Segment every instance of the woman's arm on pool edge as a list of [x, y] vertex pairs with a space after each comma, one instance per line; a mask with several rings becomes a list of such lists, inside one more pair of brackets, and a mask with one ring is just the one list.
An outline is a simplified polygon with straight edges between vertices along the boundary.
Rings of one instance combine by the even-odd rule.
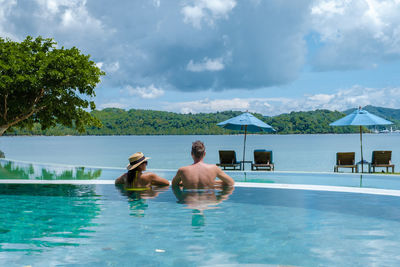
[[156, 174], [152, 173], [151, 178], [152, 182], [151, 180], [152, 185], [167, 186], [169, 185], [169, 181], [166, 179], [161, 177]]
[[115, 184], [124, 184], [125, 182], [125, 177], [127, 174], [125, 173], [123, 174], [115, 180]]

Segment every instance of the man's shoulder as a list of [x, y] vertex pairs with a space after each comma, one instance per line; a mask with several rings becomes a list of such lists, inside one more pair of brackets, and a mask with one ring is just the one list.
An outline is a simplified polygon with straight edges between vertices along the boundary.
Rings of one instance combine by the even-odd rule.
[[203, 167], [204, 166], [209, 169], [219, 169], [217, 165], [213, 164], [203, 163]]
[[216, 164], [212, 164], [205, 163], [207, 166], [215, 168], [218, 166]]
[[191, 169], [192, 167], [192, 165], [187, 165], [189, 166], [183, 166], [178, 169], [178, 172], [180, 172]]

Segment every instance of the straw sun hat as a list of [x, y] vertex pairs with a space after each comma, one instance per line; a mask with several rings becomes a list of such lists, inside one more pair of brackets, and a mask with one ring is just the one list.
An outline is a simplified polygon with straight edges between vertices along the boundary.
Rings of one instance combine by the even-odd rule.
[[147, 161], [151, 157], [145, 157], [143, 153], [141, 152], [137, 152], [129, 157], [129, 162], [131, 163], [127, 165], [127, 169], [130, 170], [134, 169], [142, 163]]

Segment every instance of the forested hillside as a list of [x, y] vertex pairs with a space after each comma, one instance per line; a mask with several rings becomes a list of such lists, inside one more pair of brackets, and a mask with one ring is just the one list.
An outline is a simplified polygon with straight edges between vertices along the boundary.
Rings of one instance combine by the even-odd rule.
[[302, 134], [325, 133], [346, 133], [355, 132], [359, 131], [357, 127], [333, 127], [329, 126], [330, 123], [344, 116], [344, 114], [337, 111], [333, 112], [328, 110], [315, 110], [317, 111], [299, 112], [292, 112], [288, 114], [282, 114], [277, 116], [266, 118], [265, 121], [276, 129], [278, 133], [283, 134]]
[[[140, 110], [132, 109], [127, 111], [122, 109], [112, 108], [93, 111], [92, 114], [102, 122], [103, 126], [99, 128], [92, 127], [87, 129], [85, 135], [180, 135], [225, 134], [237, 134], [241, 132], [227, 130], [220, 128], [216, 124], [242, 113], [238, 111], [228, 111], [212, 113], [186, 114], [180, 114], [171, 112], [147, 110]], [[324, 133], [343, 133], [358, 132], [358, 127], [329, 127], [330, 123], [344, 116], [345, 114], [337, 111], [333, 112], [328, 110], [315, 110], [317, 111], [299, 112], [293, 112], [271, 117], [265, 117], [260, 114], [254, 114], [255, 116], [274, 127], [277, 130], [275, 134], [301, 134]], [[78, 135], [77, 131], [73, 129], [60, 126], [54, 127], [45, 131], [41, 130], [40, 125], [36, 124], [32, 129], [14, 129], [8, 132], [7, 135]]]

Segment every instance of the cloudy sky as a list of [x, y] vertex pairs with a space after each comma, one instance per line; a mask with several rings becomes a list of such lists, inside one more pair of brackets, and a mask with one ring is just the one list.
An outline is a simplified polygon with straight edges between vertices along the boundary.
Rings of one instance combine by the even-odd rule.
[[41, 0], [0, 0], [0, 37], [21, 41], [28, 35], [35, 36], [52, 37], [61, 45], [67, 47], [76, 46], [91, 57], [107, 74], [98, 87], [95, 101], [99, 109], [110, 107], [163, 110], [183, 113], [211, 112], [227, 110], [236, 110], [258, 112], [268, 116], [293, 111], [322, 109], [340, 110], [369, 104], [400, 109], [400, 0], [298, 0], [294, 1], [276, 0]]

